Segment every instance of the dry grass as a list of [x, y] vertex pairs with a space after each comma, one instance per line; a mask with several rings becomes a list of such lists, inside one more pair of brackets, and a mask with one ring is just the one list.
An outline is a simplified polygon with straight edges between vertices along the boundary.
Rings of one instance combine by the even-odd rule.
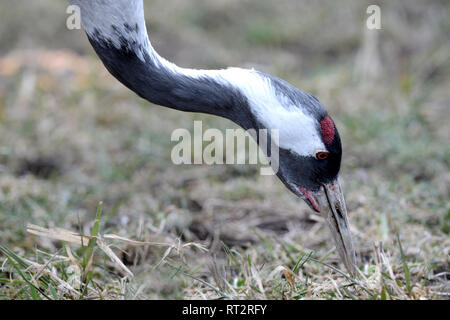
[[[147, 11], [152, 38], [160, 53], [184, 66], [212, 67], [229, 65], [252, 66], [283, 78], [319, 97], [336, 120], [344, 143], [342, 180], [359, 255], [360, 272], [356, 280], [348, 277], [339, 262], [326, 223], [287, 191], [275, 177], [260, 177], [256, 166], [173, 166], [170, 160], [170, 133], [177, 128], [192, 128], [193, 120], [202, 119], [206, 126], [224, 129], [235, 126], [230, 122], [209, 116], [180, 113], [148, 104], [127, 91], [106, 73], [79, 32], [69, 32], [62, 27], [63, 18], [51, 19], [65, 10], [56, 0], [43, 0], [23, 11], [23, 0], [18, 1], [9, 20], [5, 15], [5, 34], [18, 33], [16, 38], [9, 36], [10, 45], [2, 42], [0, 64], [0, 299], [449, 299], [450, 149], [449, 41], [447, 36], [449, 8], [445, 1], [426, 4], [416, 1], [400, 1], [383, 5], [383, 27], [376, 52], [370, 50], [371, 59], [378, 59], [382, 67], [375, 73], [363, 63], [365, 54], [363, 24], [366, 4], [355, 0], [343, 9], [331, 1], [308, 2], [308, 15], [300, 1], [284, 0], [277, 4], [269, 1], [152, 1]], [[102, 217], [95, 214], [99, 201], [103, 201]], [[33, 20], [35, 12], [42, 12], [46, 20]], [[40, 27], [25, 32], [33, 21]]]

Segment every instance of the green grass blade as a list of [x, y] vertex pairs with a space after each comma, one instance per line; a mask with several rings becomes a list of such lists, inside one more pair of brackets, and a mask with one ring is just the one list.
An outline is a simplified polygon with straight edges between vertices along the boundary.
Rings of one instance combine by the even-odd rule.
[[103, 202], [100, 202], [97, 209], [96, 217], [93, 228], [91, 232], [91, 237], [92, 237], [89, 242], [84, 256], [83, 263], [83, 268], [86, 269], [89, 263], [89, 262], [92, 258], [97, 239], [97, 238], [99, 231], [100, 222], [103, 204]]
[[22, 279], [23, 279], [30, 289], [30, 294], [33, 300], [43, 300], [39, 294], [39, 293], [47, 299], [52, 300], [49, 296], [47, 296], [43, 290], [37, 287], [29, 280], [30, 275], [28, 277], [22, 272], [21, 267], [25, 269], [29, 266], [19, 257], [13, 252], [4, 246], [0, 246], [0, 252], [4, 254], [12, 266], [17, 272]]
[[405, 275], [406, 286], [407, 288], [408, 294], [411, 294], [411, 290], [412, 290], [411, 286], [410, 271], [406, 261], [406, 257], [404, 254], [400, 239], [398, 232], [397, 234], [397, 238], [399, 246], [401, 257], [402, 262]]

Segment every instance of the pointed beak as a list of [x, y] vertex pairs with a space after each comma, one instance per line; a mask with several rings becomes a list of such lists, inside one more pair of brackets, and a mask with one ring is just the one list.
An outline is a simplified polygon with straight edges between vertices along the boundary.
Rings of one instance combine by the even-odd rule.
[[327, 184], [323, 184], [320, 190], [313, 194], [317, 200], [321, 215], [325, 218], [331, 230], [341, 259], [344, 263], [348, 272], [353, 276], [356, 274], [356, 257], [352, 239], [349, 228], [349, 224], [345, 202], [342, 190], [339, 181], [335, 179], [335, 181]]

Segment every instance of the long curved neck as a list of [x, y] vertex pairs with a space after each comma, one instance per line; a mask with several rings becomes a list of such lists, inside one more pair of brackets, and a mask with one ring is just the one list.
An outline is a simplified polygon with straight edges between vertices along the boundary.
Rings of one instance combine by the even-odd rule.
[[183, 111], [207, 113], [230, 119], [246, 129], [259, 127], [258, 123], [250, 110], [249, 98], [245, 91], [245, 87], [255, 80], [263, 81], [256, 71], [234, 68], [223, 70], [197, 70], [180, 68], [159, 56], [148, 39], [144, 16], [143, 0], [69, 0], [70, 3], [80, 7], [83, 26], [91, 44], [109, 72], [127, 87], [152, 103]]
[[152, 47], [148, 38], [144, 15], [143, 0], [68, 0], [72, 4], [80, 7], [83, 26], [93, 47], [109, 72], [126, 86], [143, 98], [153, 103], [182, 111], [206, 113], [227, 118], [245, 129], [257, 129], [279, 130], [280, 148], [295, 150], [298, 155], [315, 154], [315, 150], [325, 149], [318, 132], [319, 120], [328, 114], [316, 98], [275, 77], [252, 70], [233, 68], [218, 70], [198, 70], [181, 68], [159, 56]]

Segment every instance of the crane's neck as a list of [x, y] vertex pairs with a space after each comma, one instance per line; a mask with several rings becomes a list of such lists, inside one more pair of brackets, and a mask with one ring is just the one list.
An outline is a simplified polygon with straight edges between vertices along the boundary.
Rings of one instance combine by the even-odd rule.
[[183, 111], [206, 113], [224, 117], [236, 123], [245, 129], [278, 129], [280, 138], [280, 147], [294, 150], [301, 155], [308, 155], [319, 149], [324, 147], [318, 133], [319, 120], [326, 115], [326, 111], [314, 97], [301, 91], [280, 79], [252, 70], [233, 68], [218, 70], [198, 70], [181, 68], [159, 56], [152, 46], [148, 38], [144, 15], [143, 0], [69, 0], [70, 4], [80, 6], [83, 26], [93, 47], [109, 72], [125, 85], [142, 97], [156, 104]]
[[246, 129], [261, 127], [258, 122], [250, 111], [248, 98], [245, 94], [233, 81], [251, 81], [250, 77], [258, 77], [256, 72], [237, 68], [224, 70], [198, 70], [181, 68], [161, 57], [153, 48], [148, 38], [142, 0], [69, 0], [69, 2], [80, 7], [82, 16], [82, 22], [91, 44], [109, 72], [121, 82], [140, 96], [156, 104], [183, 111], [207, 113], [230, 119]]

